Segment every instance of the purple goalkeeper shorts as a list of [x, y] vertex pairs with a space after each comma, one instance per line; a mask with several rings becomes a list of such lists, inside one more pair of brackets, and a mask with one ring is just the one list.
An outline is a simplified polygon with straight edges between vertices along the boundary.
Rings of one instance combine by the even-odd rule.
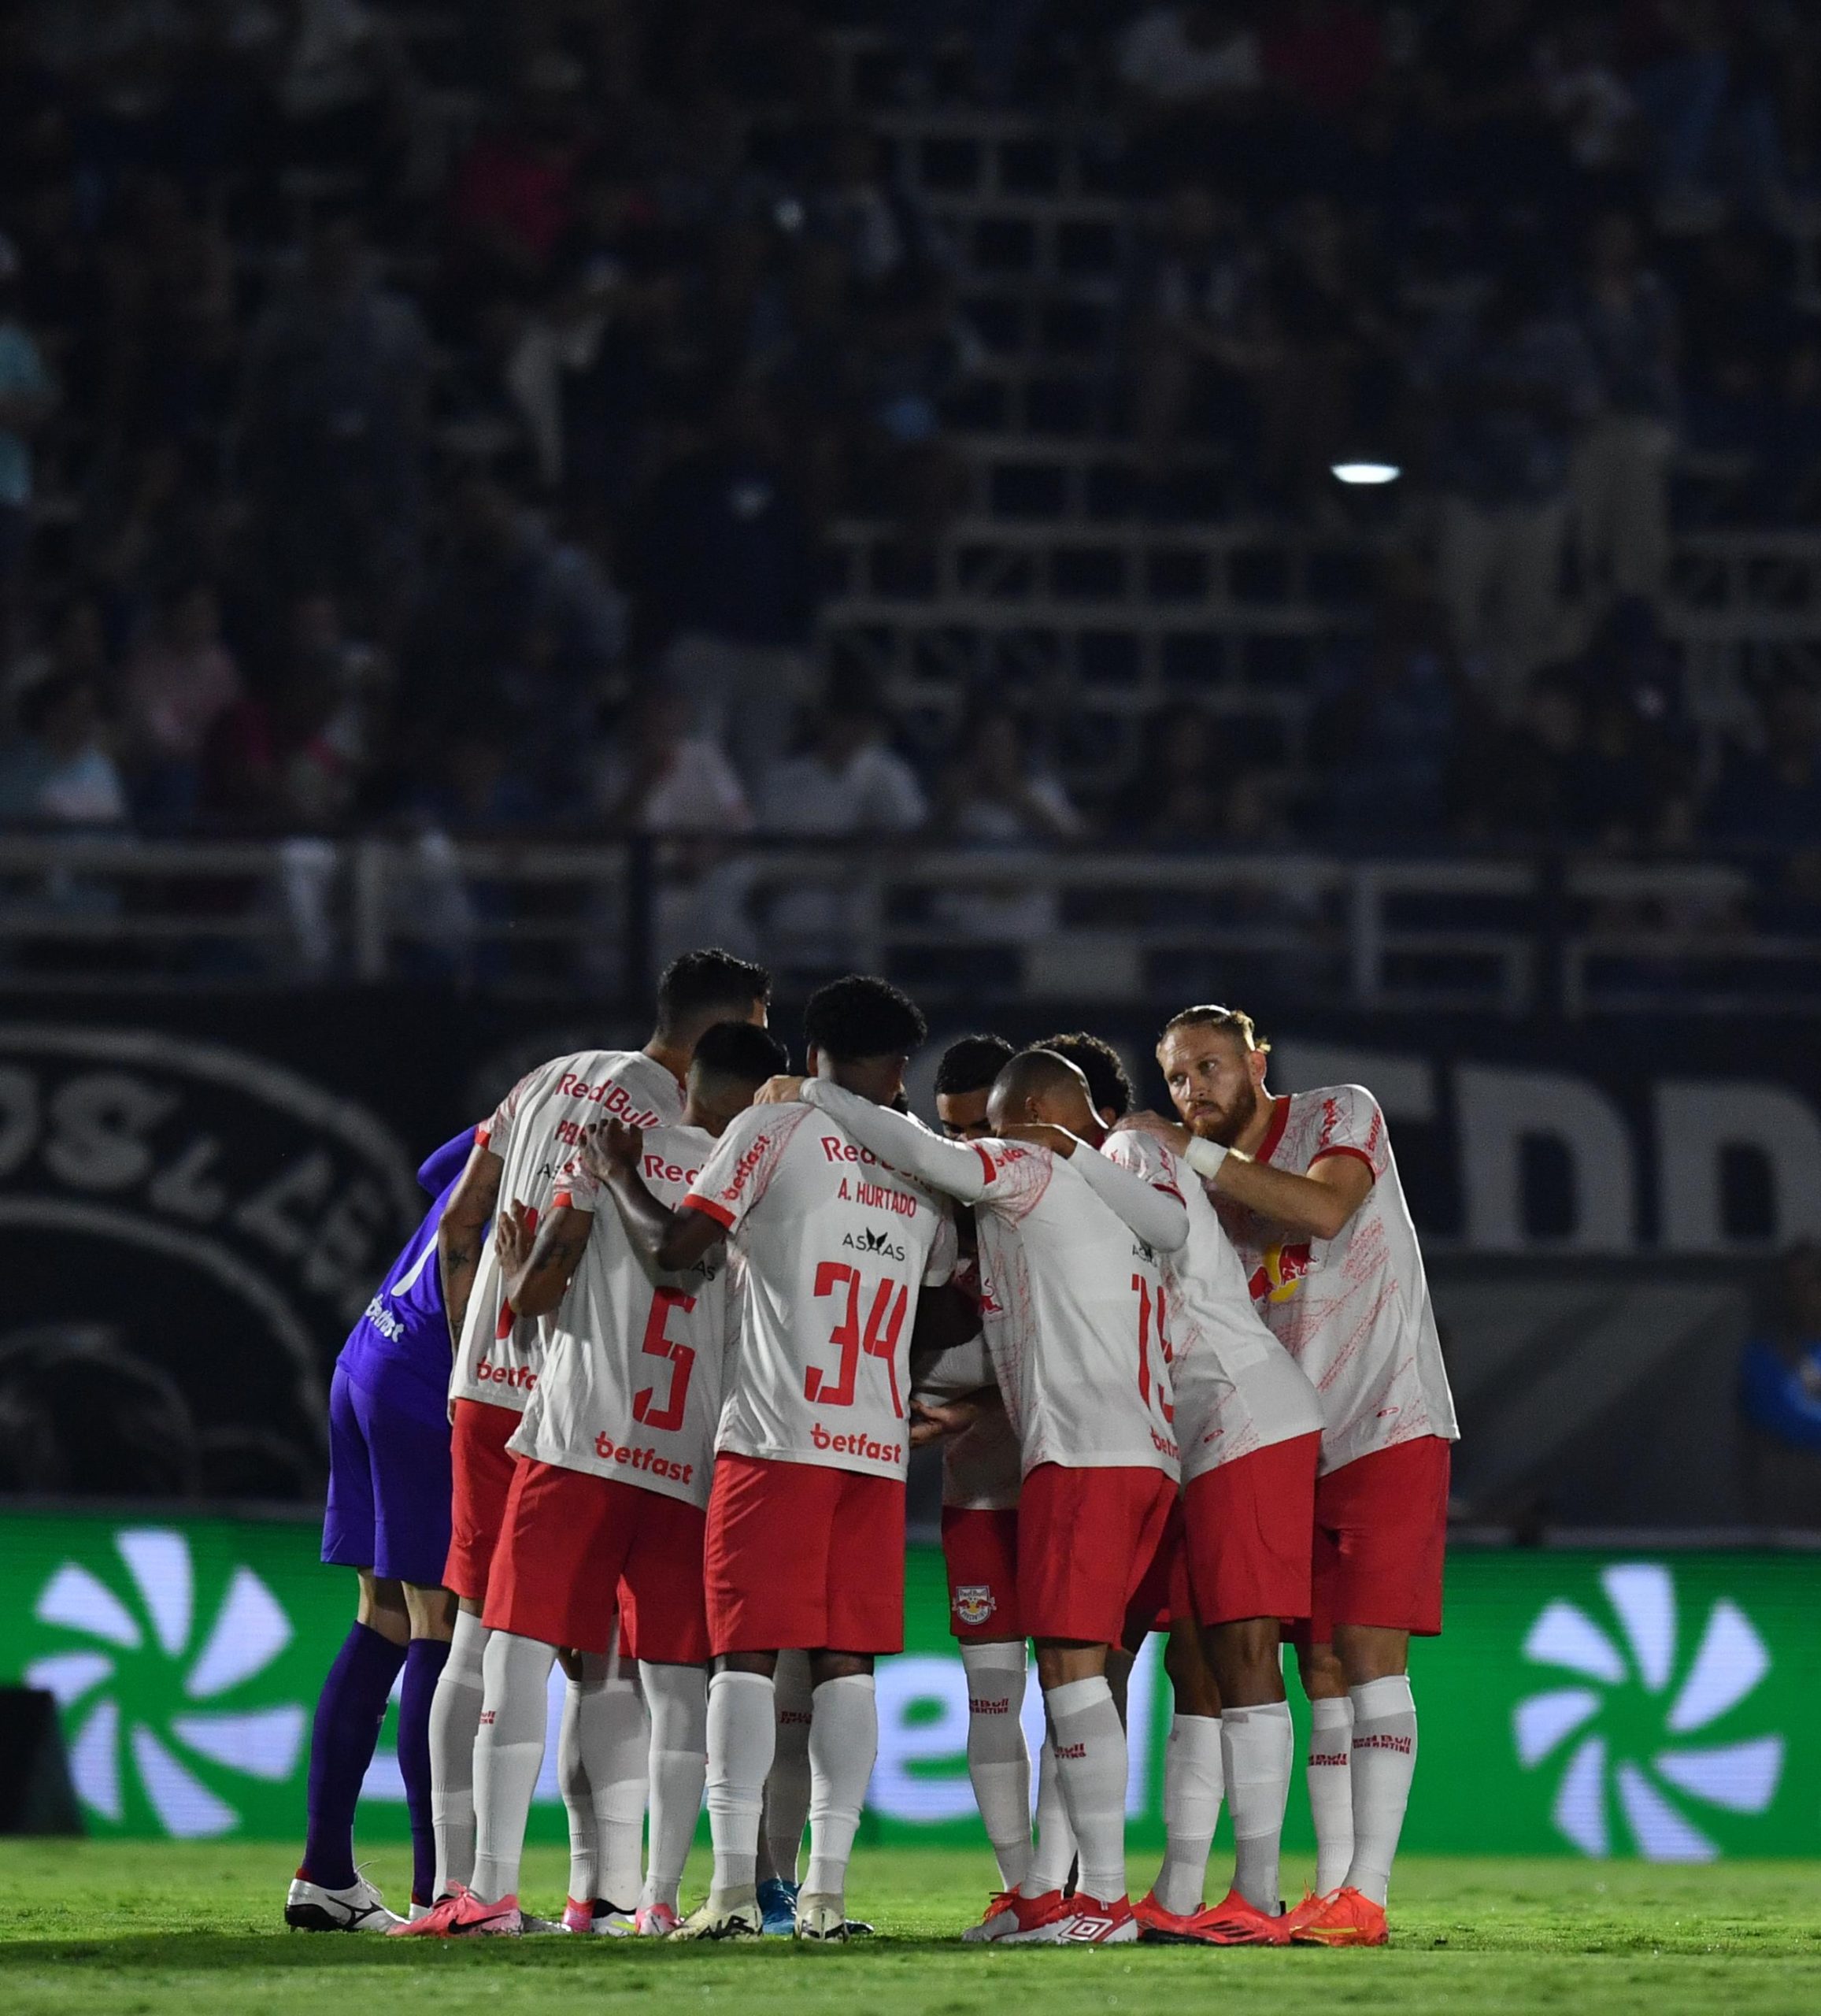
[[430, 1424], [368, 1392], [337, 1367], [331, 1382], [329, 1409], [330, 1476], [321, 1558], [327, 1563], [371, 1569], [377, 1575], [429, 1588], [441, 1586], [450, 1541], [452, 1488], [450, 1429]]

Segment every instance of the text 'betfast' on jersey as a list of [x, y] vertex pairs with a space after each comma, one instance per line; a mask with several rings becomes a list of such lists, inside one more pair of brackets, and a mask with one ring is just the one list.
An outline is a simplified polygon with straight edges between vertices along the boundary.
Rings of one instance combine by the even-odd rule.
[[[730, 1334], [725, 1251], [718, 1245], [687, 1273], [663, 1273], [628, 1236], [617, 1209], [579, 1163], [561, 1173], [551, 1205], [591, 1214], [593, 1221], [580, 1262], [559, 1306], [544, 1320], [542, 1366], [509, 1450], [539, 1461], [624, 1482], [706, 1507]], [[645, 1130], [639, 1173], [655, 1197], [672, 1209], [681, 1203], [715, 1144], [705, 1130], [678, 1125]]]
[[927, 1191], [884, 1167], [827, 1115], [801, 1106], [759, 1106], [738, 1117], [723, 1136], [686, 1201], [725, 1228], [741, 1274], [739, 1343], [731, 1367], [716, 1447], [750, 1456], [901, 1477], [908, 1465], [909, 1350], [920, 1287], [946, 1280], [954, 1264], [954, 1232], [946, 1207]]

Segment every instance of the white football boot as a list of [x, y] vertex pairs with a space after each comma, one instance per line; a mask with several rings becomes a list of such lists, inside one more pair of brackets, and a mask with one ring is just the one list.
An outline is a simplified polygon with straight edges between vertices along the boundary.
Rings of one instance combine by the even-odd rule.
[[291, 1884], [284, 1911], [285, 1922], [292, 1928], [308, 1930], [384, 1933], [405, 1922], [385, 1907], [380, 1892], [358, 1873], [353, 1886], [332, 1890], [298, 1877]]

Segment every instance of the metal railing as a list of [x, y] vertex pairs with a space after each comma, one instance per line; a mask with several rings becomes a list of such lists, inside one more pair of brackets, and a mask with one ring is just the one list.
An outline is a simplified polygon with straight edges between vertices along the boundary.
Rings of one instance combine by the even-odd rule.
[[546, 991], [642, 997], [661, 960], [691, 943], [722, 943], [765, 959], [788, 983], [855, 968], [890, 973], [932, 1001], [1015, 998], [1121, 1001], [1214, 991], [1348, 1003], [1364, 1010], [1459, 1010], [1578, 1018], [1627, 1012], [1812, 1012], [1821, 1006], [1821, 930], [1760, 927], [1753, 874], [1732, 862], [1638, 863], [1589, 859], [1354, 859], [1314, 853], [1154, 854], [1095, 847], [996, 850], [834, 840], [824, 844], [625, 840], [457, 842], [435, 832], [414, 838], [202, 842], [27, 836], [0, 837], [0, 987], [92, 988], [418, 980]]

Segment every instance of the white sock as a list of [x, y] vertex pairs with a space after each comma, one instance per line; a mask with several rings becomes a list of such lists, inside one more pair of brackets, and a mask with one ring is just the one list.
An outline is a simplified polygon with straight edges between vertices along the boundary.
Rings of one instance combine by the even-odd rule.
[[581, 1692], [572, 1683], [566, 1687], [559, 1731], [557, 1781], [567, 1814], [570, 1844], [570, 1865], [567, 1895], [578, 1903], [590, 1904], [600, 1895], [599, 1839], [590, 1784], [581, 1740]]
[[764, 1675], [725, 1670], [713, 1676], [709, 1684], [706, 1725], [707, 1762], [705, 1787], [715, 1858], [710, 1900], [718, 1905], [737, 1893], [749, 1893], [755, 1886], [757, 1840], [764, 1785], [775, 1747], [776, 1728], [773, 1682]]
[[1353, 1850], [1353, 1788], [1350, 1769], [1354, 1710], [1350, 1698], [1317, 1698], [1311, 1702], [1311, 1732], [1306, 1766], [1307, 1788], [1316, 1840], [1316, 1895], [1326, 1896], [1346, 1881]]
[[474, 1752], [483, 1705], [483, 1654], [488, 1634], [478, 1614], [457, 1611], [448, 1658], [439, 1679], [429, 1718], [432, 1819], [437, 1852], [436, 1896], [446, 1896], [456, 1884], [467, 1884], [472, 1877], [475, 1849]]
[[1281, 1906], [1280, 1869], [1281, 1837], [1294, 1752], [1294, 1729], [1287, 1702], [1225, 1710], [1220, 1720], [1223, 1770], [1235, 1840], [1234, 1888], [1257, 1909], [1275, 1915]]
[[582, 1654], [580, 1677], [568, 1681], [564, 1720], [573, 1706], [582, 1764], [588, 1784], [598, 1852], [598, 1888], [587, 1895], [603, 1899], [622, 1910], [631, 1909], [641, 1892], [643, 1825], [650, 1749], [650, 1724], [632, 1670], [622, 1673], [616, 1655]]
[[804, 1894], [843, 1899], [848, 1866], [878, 1747], [878, 1726], [874, 1677], [869, 1673], [846, 1675], [826, 1681], [815, 1688], [809, 1748], [812, 1790], [809, 1816], [810, 1855]]
[[1128, 1765], [1126, 1736], [1105, 1677], [1093, 1677], [1046, 1691], [1060, 1788], [1080, 1856], [1079, 1891], [1097, 1903], [1109, 1904], [1125, 1896], [1124, 1806]]
[[1167, 1837], [1165, 1856], [1153, 1889], [1157, 1901], [1166, 1910], [1179, 1915], [1191, 1914], [1203, 1904], [1207, 1866], [1221, 1805], [1223, 1778], [1220, 1718], [1179, 1714], [1173, 1719], [1167, 1748], [1162, 1803]]
[[1035, 1809], [1036, 1840], [1027, 1876], [1019, 1887], [1026, 1897], [1034, 1897], [1064, 1889], [1077, 1856], [1076, 1842], [1062, 1795], [1060, 1771], [1053, 1751], [1053, 1731], [1047, 1731], [1038, 1758], [1038, 1787]]
[[680, 1882], [702, 1801], [706, 1770], [707, 1711], [706, 1674], [700, 1667], [640, 1662], [641, 1684], [650, 1714], [650, 1836], [649, 1866], [639, 1903], [678, 1908]]
[[794, 1650], [779, 1652], [774, 1679], [777, 1722], [776, 1744], [772, 1769], [767, 1778], [759, 1847], [759, 1879], [776, 1877], [794, 1884], [798, 1881], [799, 1858], [810, 1808], [811, 1780], [809, 1749], [812, 1703], [808, 1653]]
[[967, 1753], [969, 1775], [981, 1818], [997, 1862], [1002, 1889], [1014, 1889], [1029, 1875], [1031, 1862], [1030, 1762], [1020, 1718], [1026, 1682], [1026, 1644], [1019, 1640], [1003, 1643], [962, 1644], [959, 1648], [968, 1683], [969, 1708]]
[[1381, 1678], [1349, 1690], [1353, 1710], [1352, 1776], [1354, 1847], [1345, 1882], [1382, 1907], [1387, 1900], [1390, 1877], [1403, 1823], [1416, 1758], [1417, 1728], [1412, 1692], [1407, 1674]]
[[485, 1698], [475, 1751], [476, 1852], [472, 1888], [481, 1900], [494, 1903], [516, 1895], [526, 1824], [545, 1749], [548, 1677], [556, 1655], [553, 1647], [502, 1631], [490, 1633], [483, 1658]]

